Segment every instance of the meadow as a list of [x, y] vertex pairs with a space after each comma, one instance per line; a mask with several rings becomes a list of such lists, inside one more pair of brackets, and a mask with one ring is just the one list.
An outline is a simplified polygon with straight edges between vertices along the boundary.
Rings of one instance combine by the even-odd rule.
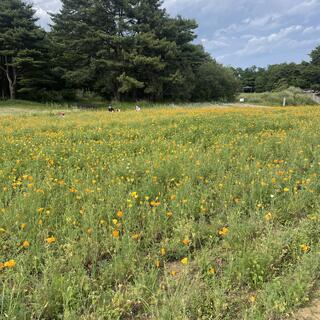
[[317, 290], [320, 270], [319, 247], [320, 217], [320, 108], [314, 107], [263, 108], [168, 108], [146, 109], [139, 113], [128, 111], [119, 113], [97, 112], [70, 112], [63, 118], [54, 113], [16, 116], [0, 115], [0, 319], [91, 319], [292, 319], [297, 309], [308, 304]]

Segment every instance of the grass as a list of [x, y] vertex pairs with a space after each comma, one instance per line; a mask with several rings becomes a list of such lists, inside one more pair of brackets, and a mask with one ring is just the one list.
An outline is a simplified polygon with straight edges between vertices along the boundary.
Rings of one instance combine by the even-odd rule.
[[290, 88], [285, 90], [275, 92], [253, 93], [243, 93], [239, 95], [239, 99], [244, 98], [246, 103], [258, 105], [275, 106], [283, 106], [283, 99], [286, 98], [286, 105], [290, 106], [313, 105], [317, 105], [316, 101], [313, 101], [311, 97], [305, 94], [301, 89], [294, 88]]
[[80, 112], [67, 114], [64, 119], [51, 114], [41, 114], [31, 117], [1, 116], [0, 121], [2, 137], [0, 141], [0, 319], [278, 319], [287, 317], [309, 300], [317, 286], [320, 268], [319, 249], [320, 215], [320, 136], [319, 129], [320, 108], [299, 107], [282, 109], [278, 108], [185, 108], [145, 110], [141, 113], [127, 112], [111, 114], [104, 112]]

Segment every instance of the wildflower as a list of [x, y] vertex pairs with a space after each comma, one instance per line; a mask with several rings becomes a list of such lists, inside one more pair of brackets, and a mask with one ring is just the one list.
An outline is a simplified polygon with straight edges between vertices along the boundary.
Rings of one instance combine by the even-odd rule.
[[119, 234], [120, 234], [118, 230], [114, 230], [112, 233], [112, 236], [115, 238], [119, 238]]
[[0, 269], [1, 271], [4, 267], [4, 263], [0, 262]]
[[167, 212], [166, 215], [169, 219], [170, 218], [173, 216], [173, 213], [171, 212]]
[[138, 197], [138, 193], [136, 192], [131, 192], [130, 195], [131, 197], [137, 199]]
[[26, 240], [22, 243], [22, 247], [24, 248], [28, 248], [30, 246], [30, 242]]
[[23, 230], [26, 228], [27, 224], [26, 223], [22, 223], [20, 226], [20, 229]]
[[10, 260], [4, 263], [4, 267], [9, 268], [13, 268], [16, 264], [15, 260]]
[[285, 192], [289, 192], [289, 188], [286, 187], [282, 190]]
[[3, 228], [0, 228], [0, 233], [5, 233], [7, 231]]
[[122, 211], [118, 211], [117, 213], [117, 217], [120, 218], [124, 217], [123, 216], [123, 212]]
[[306, 244], [302, 244], [301, 246], [300, 244], [301, 251], [305, 253], [309, 252], [310, 250], [310, 246]]
[[53, 236], [49, 237], [46, 239], [46, 241], [48, 244], [52, 244], [56, 242], [56, 238]]
[[136, 233], [132, 235], [132, 239], [134, 240], [138, 240], [140, 238], [140, 234], [138, 233]]
[[39, 214], [43, 213], [44, 209], [45, 208], [38, 208], [37, 211]]
[[160, 261], [158, 260], [155, 261], [155, 265], [158, 269], [160, 266]]
[[188, 263], [188, 258], [186, 257], [182, 259], [181, 262], [182, 264], [187, 265]]
[[156, 207], [160, 206], [161, 203], [158, 201], [151, 201], [150, 204], [151, 207]]
[[183, 242], [182, 243], [187, 246], [190, 244], [190, 240], [189, 239], [185, 239], [181, 241]]
[[160, 252], [163, 257], [166, 253], [166, 249], [165, 248], [161, 248]]
[[89, 236], [90, 235], [93, 233], [93, 228], [88, 228], [86, 232]]
[[177, 271], [173, 270], [170, 272], [172, 276], [176, 276], [177, 275]]
[[265, 220], [268, 221], [272, 220], [273, 218], [273, 216], [271, 212], [268, 212], [265, 216]]
[[255, 303], [256, 299], [256, 296], [252, 295], [249, 297], [249, 300], [251, 303]]
[[102, 219], [100, 221], [100, 225], [102, 225], [106, 224], [106, 220]]
[[215, 274], [216, 272], [215, 268], [213, 266], [210, 270], [209, 268], [209, 274]]
[[220, 232], [218, 232], [220, 236], [226, 236], [229, 232], [229, 231], [228, 227], [223, 227], [223, 228], [218, 231]]
[[170, 199], [172, 200], [176, 200], [176, 195], [171, 195]]
[[116, 219], [112, 219], [113, 224], [116, 225], [118, 224], [118, 220]]

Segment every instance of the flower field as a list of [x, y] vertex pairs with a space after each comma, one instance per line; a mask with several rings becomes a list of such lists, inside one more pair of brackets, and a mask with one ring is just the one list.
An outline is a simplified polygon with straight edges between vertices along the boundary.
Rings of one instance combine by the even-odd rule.
[[198, 319], [277, 319], [292, 318], [295, 311], [309, 301], [317, 289], [320, 268], [319, 245], [320, 223], [320, 109], [313, 107], [291, 108], [185, 108], [144, 110], [140, 114], [130, 111], [121, 113], [87, 112], [68, 113], [64, 118], [51, 114], [0, 117], [0, 319]]

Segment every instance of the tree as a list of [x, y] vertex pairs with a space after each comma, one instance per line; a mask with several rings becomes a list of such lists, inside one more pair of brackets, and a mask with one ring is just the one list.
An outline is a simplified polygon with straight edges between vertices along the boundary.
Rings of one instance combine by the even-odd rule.
[[31, 87], [34, 86], [34, 73], [40, 68], [43, 63], [43, 52], [45, 37], [45, 32], [38, 27], [35, 23], [37, 19], [34, 16], [34, 11], [31, 5], [26, 4], [20, 0], [2, 0], [0, 3], [0, 69], [1, 73], [0, 82], [2, 86], [2, 95], [5, 96], [8, 89], [11, 100], [16, 98], [17, 90], [26, 91], [31, 90]]
[[311, 60], [311, 64], [316, 66], [320, 66], [320, 45], [314, 49], [310, 54]]
[[196, 75], [197, 80], [194, 92], [194, 99], [200, 101], [209, 101], [226, 100], [230, 100], [234, 99], [235, 95], [239, 88], [239, 83], [236, 79], [232, 70], [226, 68], [212, 60], [201, 65]]

